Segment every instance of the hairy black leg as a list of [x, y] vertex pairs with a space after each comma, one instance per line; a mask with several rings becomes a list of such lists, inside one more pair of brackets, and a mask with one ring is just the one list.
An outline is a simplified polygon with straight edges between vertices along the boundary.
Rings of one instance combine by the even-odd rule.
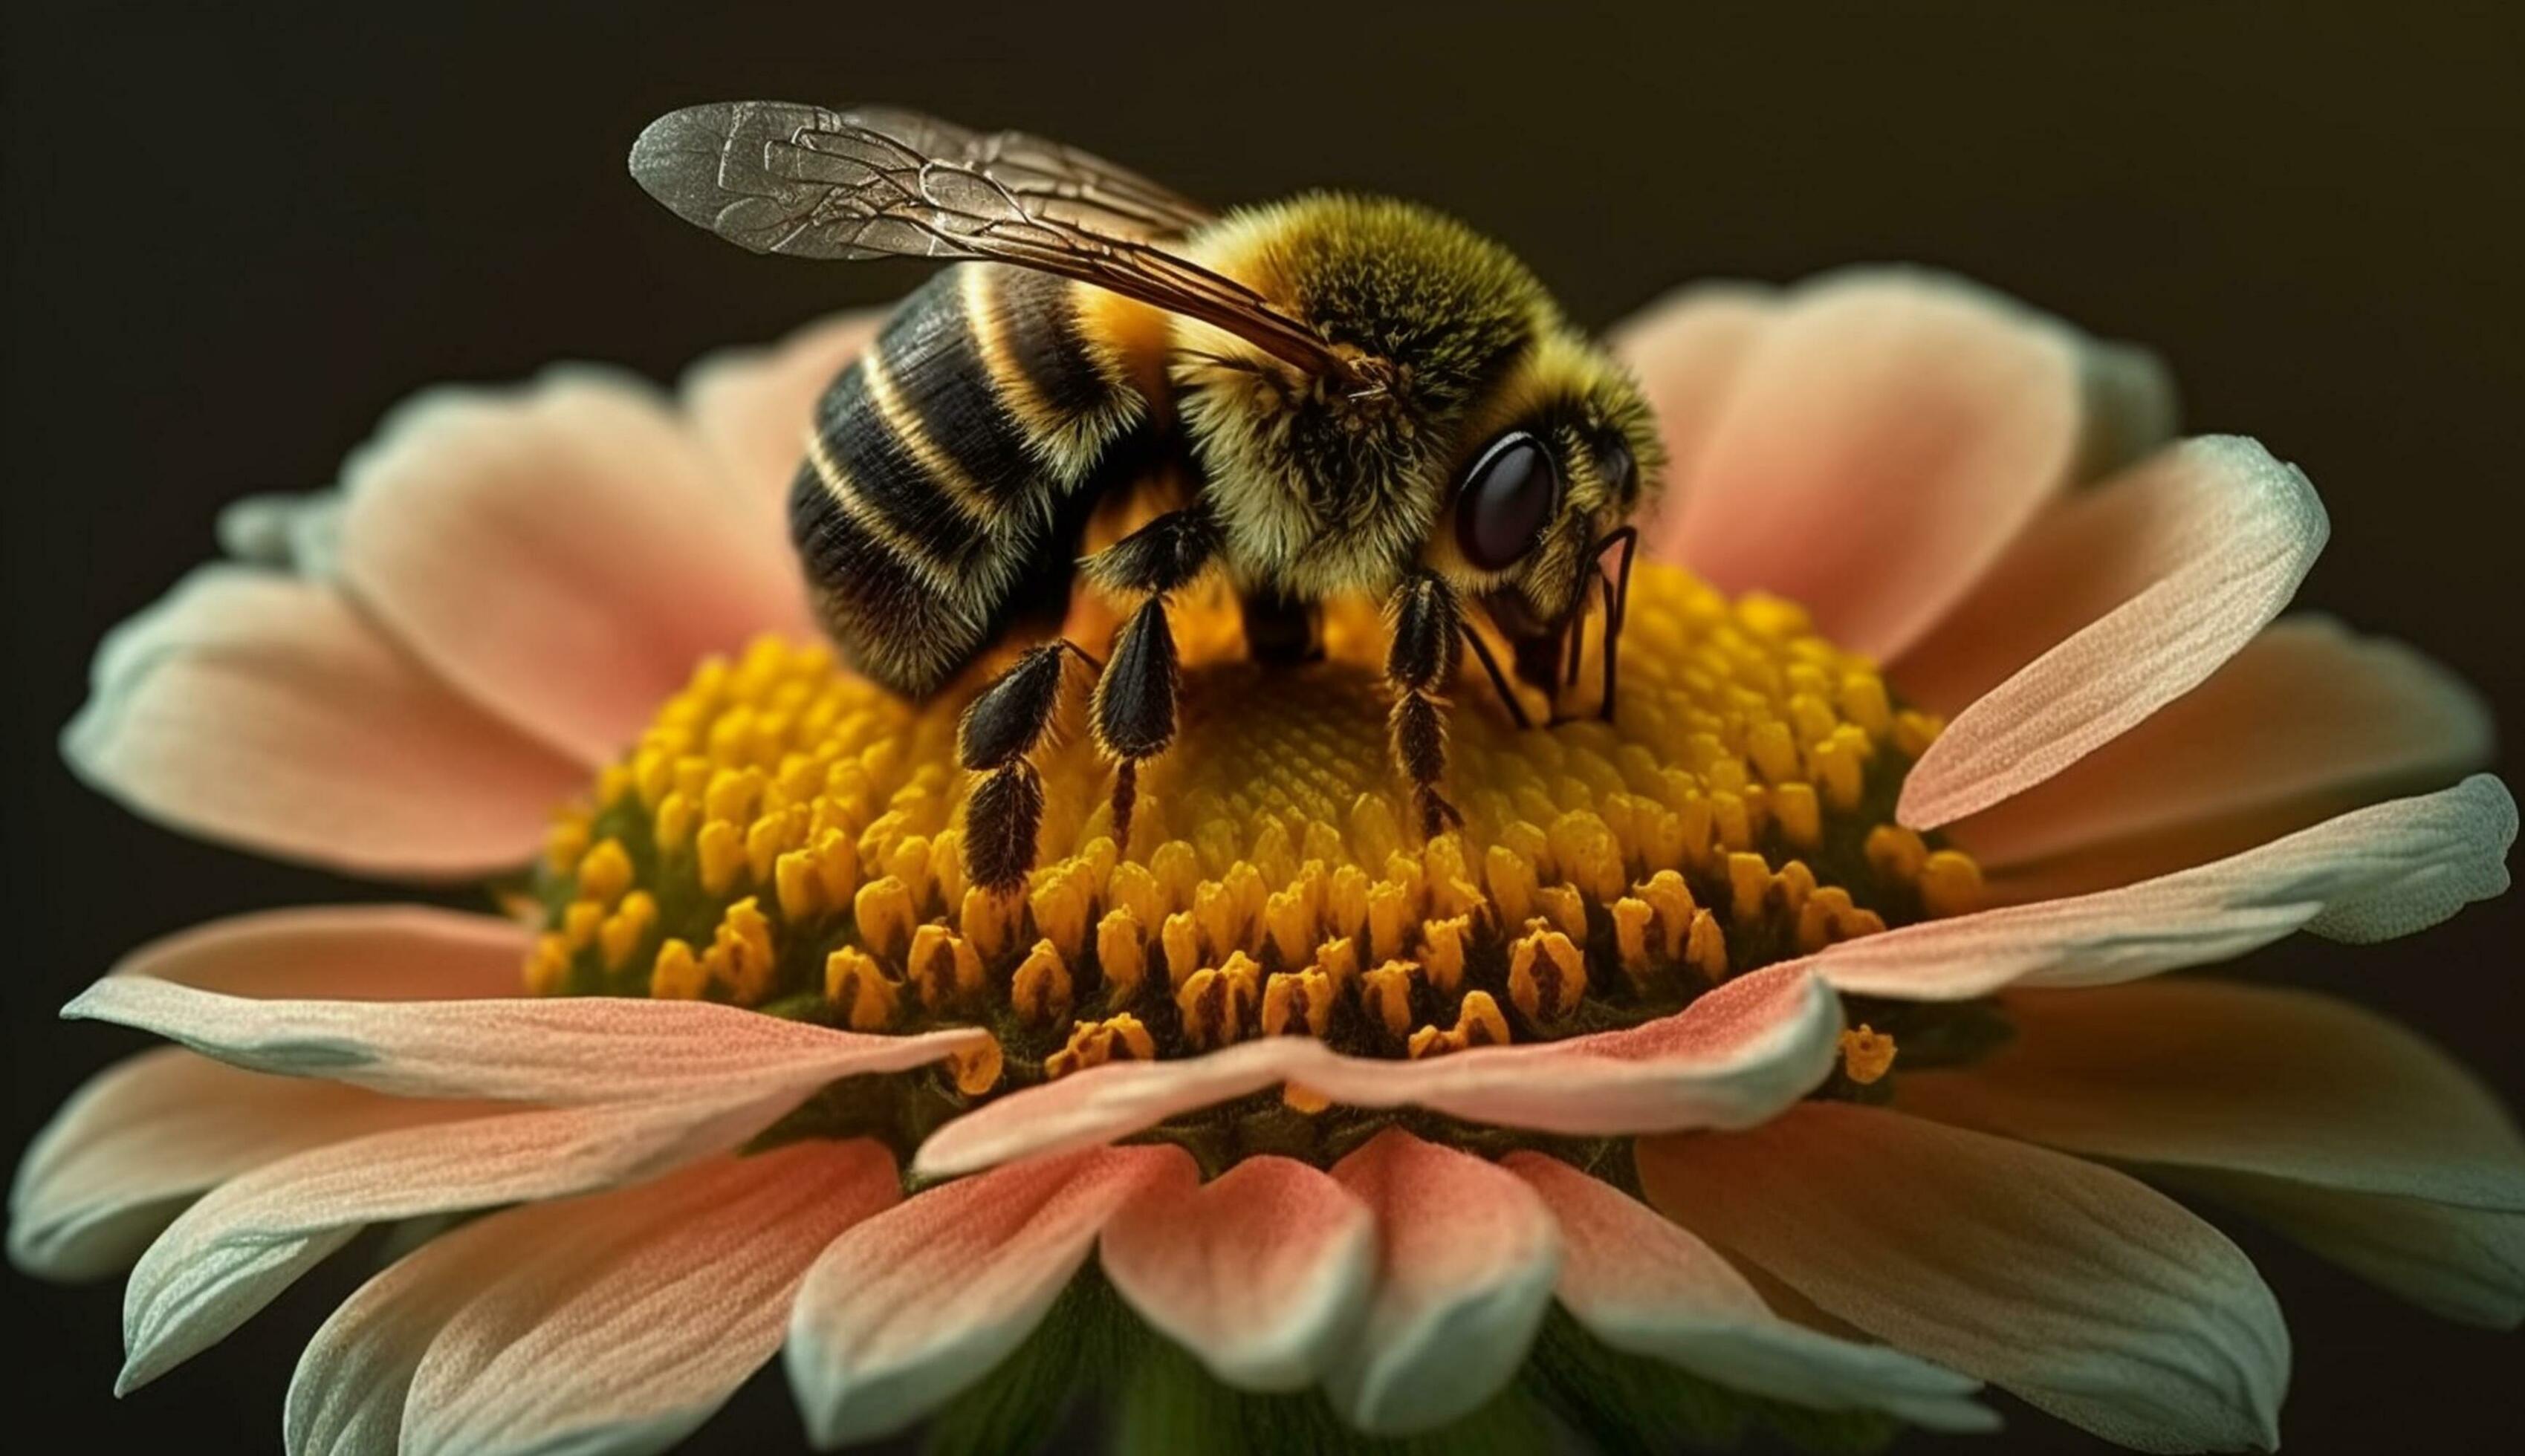
[[1443, 702], [1437, 695], [1456, 667], [1462, 637], [1461, 608], [1453, 589], [1432, 571], [1416, 570], [1405, 578], [1388, 607], [1392, 638], [1385, 676], [1397, 695], [1390, 718], [1391, 752], [1411, 783], [1423, 836], [1435, 836], [1463, 819], [1437, 790], [1447, 762]]
[[1099, 666], [1095, 658], [1064, 639], [1029, 650], [975, 699], [959, 721], [959, 755], [964, 768], [986, 776], [968, 798], [964, 845], [967, 879], [989, 891], [1007, 891], [1022, 884], [1031, 868], [1044, 799], [1040, 779], [1028, 756], [1042, 744], [1058, 713], [1065, 658], [1074, 656], [1093, 670]]
[[1005, 894], [1023, 886], [1034, 864], [1037, 836], [1044, 807], [1044, 792], [1040, 776], [1029, 761], [1016, 757], [990, 771], [967, 799], [963, 848], [968, 881], [991, 893]]
[[1113, 801], [1115, 846], [1127, 849], [1138, 764], [1164, 752], [1176, 732], [1179, 668], [1176, 650], [1162, 596], [1151, 596], [1124, 625], [1106, 672], [1098, 680], [1090, 717], [1099, 746], [1117, 762]]
[[1155, 517], [1134, 532], [1087, 558], [1082, 566], [1090, 579], [1110, 592], [1123, 595], [1170, 593], [1190, 583], [1211, 565], [1220, 546], [1219, 527], [1206, 505], [1198, 503]]
[[1220, 545], [1220, 528], [1203, 501], [1159, 516], [1085, 561], [1084, 571], [1109, 592], [1148, 596], [1120, 631], [1108, 668], [1099, 678], [1091, 712], [1092, 730], [1101, 749], [1117, 762], [1112, 797], [1114, 842], [1127, 853], [1139, 764], [1163, 752], [1174, 737], [1179, 681], [1178, 656], [1163, 606], [1167, 595], [1193, 582], [1213, 563]]

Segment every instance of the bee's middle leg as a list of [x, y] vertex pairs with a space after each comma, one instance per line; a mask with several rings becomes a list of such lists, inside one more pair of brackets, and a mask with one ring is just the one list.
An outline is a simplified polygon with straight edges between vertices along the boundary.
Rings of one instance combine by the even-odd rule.
[[1118, 634], [1110, 660], [1098, 681], [1091, 708], [1091, 725], [1098, 744], [1116, 762], [1112, 799], [1114, 841], [1124, 853], [1128, 850], [1139, 764], [1162, 753], [1175, 737], [1180, 681], [1179, 655], [1164, 609], [1166, 598], [1208, 570], [1220, 545], [1216, 522], [1204, 505], [1197, 504], [1159, 516], [1084, 563], [1089, 577], [1110, 591], [1147, 595]]
[[1405, 578], [1390, 606], [1392, 640], [1385, 675], [1397, 698], [1390, 718], [1392, 754], [1411, 782], [1423, 836], [1434, 836], [1462, 823], [1461, 814], [1438, 792], [1446, 761], [1446, 732], [1439, 693], [1459, 661], [1462, 630], [1461, 607], [1454, 589], [1434, 572], [1416, 570]]

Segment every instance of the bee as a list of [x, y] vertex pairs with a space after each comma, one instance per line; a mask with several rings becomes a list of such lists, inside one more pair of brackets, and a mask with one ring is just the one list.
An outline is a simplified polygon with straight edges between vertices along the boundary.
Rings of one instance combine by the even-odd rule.
[[[1051, 731], [1069, 662], [1094, 670], [1089, 732], [1112, 762], [1114, 839], [1126, 845], [1139, 766], [1165, 751], [1175, 732], [1179, 662], [1164, 605], [1206, 575], [1222, 571], [1242, 604], [1250, 652], [1264, 662], [1316, 655], [1324, 602], [1362, 593], [1386, 605], [1391, 747], [1425, 835], [1461, 821], [1444, 795], [1445, 693], [1468, 649], [1518, 727], [1533, 723], [1509, 675], [1555, 701], [1577, 677], [1591, 603], [1603, 601], [1602, 713], [1611, 716], [1635, 513], [1654, 491], [1663, 461], [1637, 383], [1566, 318], [1527, 267], [1506, 249], [1433, 210], [1398, 200], [1321, 192], [1219, 215], [1084, 152], [1019, 132], [980, 133], [909, 111], [750, 101], [692, 106], [651, 123], [629, 155], [635, 180], [676, 215], [755, 252], [835, 261], [910, 256], [954, 262], [896, 308], [873, 345], [832, 382], [817, 408], [789, 503], [793, 537], [825, 626], [853, 669], [914, 700], [939, 693], [974, 662], [1041, 623], [1056, 631], [1079, 577], [1129, 608], [1104, 661], [1061, 638], [1021, 651], [960, 719], [959, 758], [975, 775], [963, 844], [972, 884], [1014, 889], [1032, 869], [1044, 789], [1030, 757]], [[1168, 510], [1082, 558], [1087, 518], [1102, 501], [1168, 481]], [[1470, 609], [1487, 618], [1510, 659], [1507, 673]]]

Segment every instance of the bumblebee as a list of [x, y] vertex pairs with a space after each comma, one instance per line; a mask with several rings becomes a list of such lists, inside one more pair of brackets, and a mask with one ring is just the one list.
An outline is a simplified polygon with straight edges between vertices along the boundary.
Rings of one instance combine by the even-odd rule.
[[[929, 697], [1032, 624], [1058, 624], [1079, 576], [1129, 608], [1104, 661], [1064, 639], [1027, 649], [972, 702], [959, 724], [962, 764], [982, 777], [967, 800], [964, 845], [972, 883], [1012, 889], [1031, 870], [1044, 795], [1029, 756], [1051, 731], [1068, 663], [1095, 671], [1089, 731], [1113, 763], [1114, 838], [1126, 844], [1139, 765], [1163, 752], [1174, 735], [1179, 662], [1164, 605], [1205, 575], [1222, 571], [1242, 601], [1250, 652], [1266, 662], [1314, 655], [1325, 601], [1362, 593], [1386, 604], [1392, 749], [1426, 835], [1461, 821], [1441, 791], [1447, 753], [1442, 696], [1468, 650], [1520, 728], [1533, 722], [1510, 675], [1554, 701], [1576, 678], [1591, 604], [1602, 600], [1602, 713], [1611, 715], [1634, 514], [1656, 487], [1661, 460], [1643, 396], [1627, 373], [1573, 326], [1516, 257], [1449, 218], [1404, 201], [1326, 193], [1218, 215], [1098, 158], [1021, 132], [979, 133], [902, 109], [738, 102], [680, 109], [650, 124], [631, 149], [632, 176], [675, 214], [755, 252], [838, 261], [902, 256], [955, 261], [897, 308], [873, 345], [820, 398], [790, 500], [792, 533], [825, 625], [853, 668], [906, 697]], [[1090, 514], [1124, 494], [1148, 493], [1166, 508], [1114, 543], [1080, 557]], [[1505, 674], [1482, 620], [1508, 649]]]

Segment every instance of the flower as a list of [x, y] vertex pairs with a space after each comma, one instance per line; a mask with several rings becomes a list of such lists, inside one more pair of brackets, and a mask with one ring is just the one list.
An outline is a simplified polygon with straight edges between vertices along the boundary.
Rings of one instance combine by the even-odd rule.
[[2154, 363], [1941, 276], [1866, 270], [1783, 290], [1693, 289], [1625, 331], [1676, 468], [1624, 632], [1617, 720], [1521, 734], [1461, 692], [1451, 781], [1466, 829], [1419, 844], [1394, 814], [1365, 617], [1335, 616], [1325, 663], [1266, 674], [1239, 663], [1231, 612], [1186, 602], [1187, 724], [1118, 846], [1087, 747], [1051, 754], [1041, 868], [1014, 900], [963, 883], [951, 703], [905, 705], [839, 671], [816, 641], [779, 522], [809, 402], [868, 336], [857, 317], [698, 367], [672, 402], [613, 376], [559, 372], [517, 392], [433, 394], [393, 416], [334, 493], [242, 503], [223, 522], [229, 554], [107, 640], [66, 753], [105, 793], [184, 830], [372, 875], [496, 882], [517, 916], [409, 906], [315, 908], [231, 919], [142, 948], [67, 1008], [177, 1041], [98, 1076], [28, 1149], [12, 1195], [11, 1255], [30, 1270], [79, 1278], [127, 1263], [125, 1388], [213, 1344], [362, 1228], [496, 1208], [410, 1251], [355, 1293], [311, 1340], [286, 1402], [289, 1449], [659, 1449], [779, 1351], [819, 1444], [880, 1436], [937, 1412], [1006, 1437], [1090, 1376], [1146, 1391], [1296, 1392], [1317, 1438], [1558, 1417], [1614, 1432], [1708, 1385], [1794, 1430], [1801, 1409], [1977, 1430], [1980, 1382], [2146, 1450], [2272, 1444], [2289, 1345], [2272, 1296], [2238, 1249], [2148, 1181], [2239, 1206], [2432, 1309], [2497, 1327], [2525, 1317], [2525, 1145], [2494, 1098], [2418, 1040], [2336, 1000], [2157, 973], [2213, 962], [2301, 930], [2353, 942], [2412, 933], [2502, 889], [2516, 822], [2476, 699], [2409, 650], [2282, 612], [2326, 533], [2304, 478], [2241, 438], [2171, 442], [2171, 392]]

